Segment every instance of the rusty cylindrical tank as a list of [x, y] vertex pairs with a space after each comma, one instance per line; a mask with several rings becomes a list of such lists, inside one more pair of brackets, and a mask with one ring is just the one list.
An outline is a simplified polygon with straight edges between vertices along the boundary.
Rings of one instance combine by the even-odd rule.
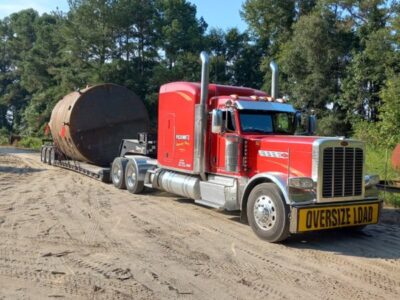
[[49, 125], [55, 145], [66, 155], [72, 159], [91, 163], [103, 166], [109, 165], [118, 154], [120, 144], [122, 139], [136, 138], [138, 132], [147, 132], [149, 129], [149, 119], [148, 114], [143, 102], [139, 99], [137, 95], [125, 87], [113, 84], [103, 84], [94, 86], [79, 91], [70, 93], [57, 103], [52, 112]]

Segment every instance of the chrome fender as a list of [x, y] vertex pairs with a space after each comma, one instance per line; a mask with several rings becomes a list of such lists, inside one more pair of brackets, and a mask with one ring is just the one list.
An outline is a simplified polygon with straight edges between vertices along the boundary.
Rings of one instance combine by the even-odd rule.
[[289, 198], [288, 189], [288, 175], [283, 173], [277, 172], [263, 172], [265, 173], [260, 173], [250, 179], [245, 186], [242, 193], [240, 201], [240, 206], [242, 209], [242, 211], [247, 208], [242, 206], [247, 203], [247, 199], [251, 191], [257, 184], [265, 182], [271, 182], [276, 184], [282, 193], [286, 204], [290, 205], [292, 203]]

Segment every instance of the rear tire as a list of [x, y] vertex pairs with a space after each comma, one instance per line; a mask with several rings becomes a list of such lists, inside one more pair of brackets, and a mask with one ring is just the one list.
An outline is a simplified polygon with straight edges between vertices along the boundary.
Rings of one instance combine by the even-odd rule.
[[50, 165], [54, 165], [56, 160], [56, 150], [53, 146], [53, 148], [51, 148], [50, 153]]
[[272, 183], [261, 183], [253, 188], [249, 196], [247, 204], [247, 215], [250, 226], [258, 237], [269, 242], [279, 242], [285, 240], [289, 235], [289, 227], [290, 223], [289, 216], [290, 211], [288, 206], [285, 202], [282, 193], [276, 185]]
[[128, 160], [126, 158], [118, 157], [116, 158], [115, 158], [112, 164], [111, 173], [111, 178], [114, 186], [118, 188], [119, 189], [124, 189], [126, 188], [125, 179], [125, 171]]
[[130, 159], [127, 163], [125, 173], [125, 181], [126, 187], [128, 191], [134, 194], [139, 194], [143, 191], [144, 187], [144, 182], [138, 180], [139, 177], [136, 163], [132, 160]]
[[45, 156], [47, 148], [46, 146], [42, 146], [41, 151], [41, 156], [40, 158], [41, 162], [45, 162]]
[[46, 154], [46, 159], [45, 163], [50, 165], [51, 164], [50, 160], [51, 152], [53, 149], [52, 147], [47, 147]]

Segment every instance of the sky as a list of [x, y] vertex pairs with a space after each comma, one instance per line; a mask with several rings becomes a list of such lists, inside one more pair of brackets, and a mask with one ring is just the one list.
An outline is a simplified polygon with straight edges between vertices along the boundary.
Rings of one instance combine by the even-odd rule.
[[[245, 0], [188, 0], [197, 6], [197, 16], [200, 17], [202, 16], [208, 24], [209, 28], [216, 27], [224, 29], [235, 27], [237, 27], [242, 31], [246, 29], [246, 24], [241, 18], [239, 12], [244, 1]], [[67, 0], [0, 0], [0, 19], [12, 13], [23, 9], [32, 8], [36, 10], [40, 13], [53, 11], [57, 8], [62, 11], [67, 11], [68, 9]]]

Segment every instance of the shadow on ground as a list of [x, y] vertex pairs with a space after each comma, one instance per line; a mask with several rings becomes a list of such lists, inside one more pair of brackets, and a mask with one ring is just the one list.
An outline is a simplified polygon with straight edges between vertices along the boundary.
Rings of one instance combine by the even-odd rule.
[[12, 147], [0, 146], [0, 155], [3, 154], [10, 154], [27, 153], [32, 153], [39, 152], [39, 151], [31, 149], [17, 148]]
[[17, 167], [1, 166], [0, 167], [0, 173], [6, 173], [19, 174], [34, 173], [44, 171], [45, 169], [28, 168], [20, 167], [22, 168]]

